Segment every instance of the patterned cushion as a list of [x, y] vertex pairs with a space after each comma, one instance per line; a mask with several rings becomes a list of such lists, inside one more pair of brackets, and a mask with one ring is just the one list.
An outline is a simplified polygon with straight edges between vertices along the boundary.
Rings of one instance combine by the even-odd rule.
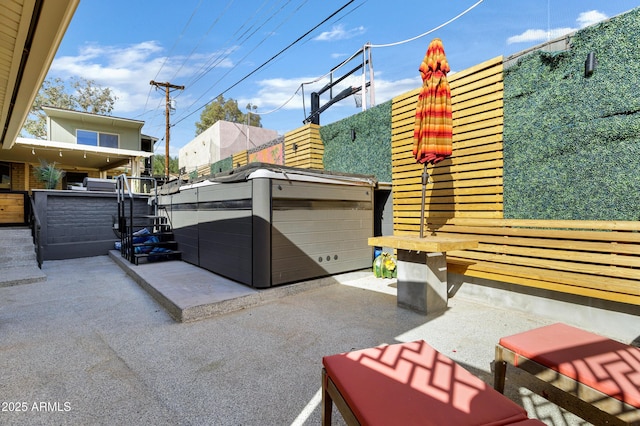
[[514, 352], [548, 367], [610, 396], [640, 408], [640, 349], [561, 323], [557, 323], [500, 339], [500, 344]]
[[362, 425], [503, 425], [527, 419], [525, 410], [450, 359], [438, 352], [423, 341], [384, 346], [324, 357], [323, 364], [328, 374]]

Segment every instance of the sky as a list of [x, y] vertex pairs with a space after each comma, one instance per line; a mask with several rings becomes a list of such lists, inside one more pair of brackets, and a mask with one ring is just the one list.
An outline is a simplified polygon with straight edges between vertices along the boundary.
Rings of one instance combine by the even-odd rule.
[[[144, 121], [143, 133], [158, 138], [156, 153], [165, 153], [165, 91], [149, 84], [151, 80], [185, 87], [170, 93], [176, 110], [171, 113], [170, 156], [177, 156], [179, 149], [195, 137], [195, 126], [204, 107], [218, 96], [235, 99], [243, 113], [248, 103], [256, 106], [264, 128], [276, 130], [280, 134], [299, 128], [310, 112], [310, 93], [319, 90], [329, 82], [332, 69], [334, 82], [362, 64], [363, 54], [358, 52], [368, 43], [371, 61], [364, 74], [364, 81], [373, 80], [373, 87], [363, 96], [365, 105], [379, 104], [422, 85], [418, 69], [431, 39], [441, 37], [452, 74], [501, 55], [507, 57], [549, 40], [639, 7], [640, 0], [459, 0], [452, 1], [388, 0], [169, 0], [81, 0], [46, 77], [84, 77], [112, 90], [117, 99], [111, 115]], [[319, 124], [326, 125], [362, 111], [353, 95], [322, 112]], [[360, 69], [333, 88], [333, 95], [350, 86], [361, 87], [364, 72]], [[321, 106], [329, 100], [330, 91], [321, 95]]]

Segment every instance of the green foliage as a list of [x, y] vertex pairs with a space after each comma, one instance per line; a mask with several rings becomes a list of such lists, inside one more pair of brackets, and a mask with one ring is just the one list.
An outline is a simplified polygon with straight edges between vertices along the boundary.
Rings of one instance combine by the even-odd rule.
[[37, 94], [28, 117], [25, 123], [23, 130], [32, 136], [39, 139], [45, 139], [47, 135], [46, 130], [46, 115], [42, 109], [43, 106], [49, 106], [104, 115], [109, 115], [113, 109], [117, 97], [113, 93], [110, 88], [99, 87], [93, 80], [75, 77], [66, 82], [59, 78], [51, 79], [46, 79]]
[[48, 163], [44, 160], [40, 160], [40, 166], [34, 166], [34, 175], [36, 179], [40, 182], [44, 183], [45, 189], [55, 189], [60, 180], [65, 176], [66, 172], [63, 170], [55, 168], [56, 162]]
[[198, 135], [216, 123], [221, 120], [238, 123], [246, 123], [248, 118], [250, 126], [261, 127], [261, 117], [255, 113], [258, 107], [249, 103], [246, 107], [247, 113], [245, 114], [240, 111], [237, 101], [233, 99], [224, 99], [223, 95], [219, 95], [216, 99], [208, 104], [203, 110], [200, 116], [200, 121], [196, 122], [196, 136]]
[[[355, 115], [320, 128], [320, 133], [324, 146], [324, 168], [329, 171], [370, 175], [374, 175], [380, 182], [391, 182], [391, 100]], [[352, 130], [355, 131], [355, 140], [352, 141]]]
[[[165, 176], [165, 156], [156, 154], [151, 158], [153, 158], [152, 167], [152, 172], [154, 176]], [[169, 173], [177, 174], [179, 171], [179, 161], [178, 157], [169, 157]]]
[[[579, 31], [572, 40], [570, 51], [556, 53], [536, 52], [523, 57], [517, 64], [505, 70], [504, 185], [504, 217], [517, 218], [590, 220], [640, 220], [640, 145], [640, 88], [635, 77], [640, 71], [640, 8], [631, 12]], [[584, 63], [588, 52], [596, 52], [597, 66], [592, 77], [584, 78]]]
[[210, 165], [210, 170], [211, 174], [217, 174], [217, 173], [229, 171], [233, 169], [233, 159], [232, 157], [228, 157], [226, 158], [218, 161]]

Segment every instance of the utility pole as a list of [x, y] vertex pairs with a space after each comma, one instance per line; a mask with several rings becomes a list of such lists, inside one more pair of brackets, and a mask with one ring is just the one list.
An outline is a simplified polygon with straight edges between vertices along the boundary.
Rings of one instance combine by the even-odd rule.
[[170, 132], [170, 93], [171, 89], [176, 90], [184, 90], [185, 87], [183, 86], [174, 85], [168, 82], [156, 82], [151, 79], [150, 84], [156, 86], [156, 88], [161, 87], [165, 88], [166, 99], [165, 112], [166, 117], [165, 154], [165, 177], [168, 181], [169, 175], [169, 154]]

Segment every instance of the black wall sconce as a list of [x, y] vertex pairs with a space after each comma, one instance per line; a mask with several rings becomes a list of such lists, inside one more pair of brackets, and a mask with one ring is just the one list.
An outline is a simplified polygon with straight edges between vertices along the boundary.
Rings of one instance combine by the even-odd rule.
[[355, 141], [356, 137], [356, 131], [355, 129], [351, 129], [350, 133], [351, 135], [351, 140], [352, 142]]
[[594, 52], [589, 52], [585, 61], [585, 65], [584, 76], [586, 78], [590, 77], [593, 73], [596, 67], [597, 63], [596, 57]]
[[296, 142], [295, 144], [294, 142], [293, 147], [294, 152], [297, 152], [298, 146]]

